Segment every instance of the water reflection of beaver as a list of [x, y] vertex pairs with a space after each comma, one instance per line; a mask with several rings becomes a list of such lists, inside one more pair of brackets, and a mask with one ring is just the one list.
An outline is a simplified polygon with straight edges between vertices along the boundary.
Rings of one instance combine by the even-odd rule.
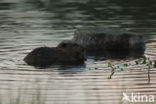
[[84, 63], [85, 57], [84, 52], [85, 54], [83, 47], [75, 43], [68, 41], [64, 42], [62, 42], [56, 47], [42, 47], [34, 49], [34, 50], [27, 55], [24, 59], [25, 62], [30, 65], [42, 67], [46, 66], [55, 65], [83, 65]]

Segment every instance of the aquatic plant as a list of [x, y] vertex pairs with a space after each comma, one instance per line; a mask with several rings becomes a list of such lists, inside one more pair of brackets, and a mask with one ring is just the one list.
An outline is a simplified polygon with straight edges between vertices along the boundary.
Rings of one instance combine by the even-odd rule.
[[146, 64], [146, 60], [147, 60], [146, 56], [141, 57], [143, 58], [143, 60], [142, 64]]
[[[156, 60], [152, 61], [153, 60], [149, 60], [151, 59], [146, 57], [147, 56], [143, 56], [142, 58], [135, 61], [136, 66], [137, 65], [146, 64], [148, 67], [148, 84], [150, 84], [150, 69], [153, 68], [151, 67], [156, 68]], [[110, 61], [109, 63], [108, 61], [108, 67], [112, 68], [111, 69], [111, 75], [109, 77], [110, 80], [114, 74], [116, 70], [118, 70], [122, 71], [124, 67], [128, 67], [129, 64], [122, 64], [118, 66], [114, 67], [113, 66]]]
[[108, 79], [111, 79], [115, 72], [115, 69], [111, 63], [112, 62], [108, 62], [108, 67], [112, 68], [111, 69], [111, 74]]

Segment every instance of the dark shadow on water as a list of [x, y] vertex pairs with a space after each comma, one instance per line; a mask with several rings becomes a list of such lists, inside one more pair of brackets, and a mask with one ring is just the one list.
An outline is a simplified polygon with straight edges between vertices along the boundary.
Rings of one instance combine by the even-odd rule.
[[76, 66], [71, 66], [57, 65], [52, 65], [54, 66], [44, 67], [34, 67], [41, 70], [55, 71], [54, 70], [59, 72], [59, 73], [64, 75], [65, 74], [76, 74], [82, 72], [86, 70], [86, 65]]
[[86, 67], [84, 66], [81, 66], [77, 67], [60, 67], [62, 68], [58, 69], [59, 73], [60, 74], [64, 76], [70, 76], [68, 75], [72, 76], [72, 75], [80, 73], [85, 71], [86, 69]]

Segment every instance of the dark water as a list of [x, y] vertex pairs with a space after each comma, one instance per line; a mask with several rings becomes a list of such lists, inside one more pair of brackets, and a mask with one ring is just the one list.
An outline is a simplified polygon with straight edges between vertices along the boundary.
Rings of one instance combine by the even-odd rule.
[[[56, 70], [59, 69], [65, 69], [56, 66], [46, 69], [37, 69], [27, 65], [23, 62], [23, 58], [34, 48], [42, 46], [56, 46], [60, 41], [70, 39], [73, 37], [74, 32], [77, 28], [93, 26], [116, 27], [123, 28], [127, 30], [142, 34], [150, 37], [147, 41], [145, 55], [152, 60], [156, 60], [156, 1], [154, 0], [83, 0], [0, 0], [0, 103], [5, 104], [13, 104], [16, 100], [16, 104], [27, 104], [34, 101], [41, 101], [34, 104], [108, 104], [126, 104], [122, 102], [123, 91], [128, 93], [132, 92], [156, 96], [156, 68], [151, 68], [151, 84], [147, 85], [148, 76], [147, 75], [148, 66], [144, 65], [135, 65], [135, 59], [119, 60], [112, 60], [98, 61], [90, 59], [86, 61], [86, 67], [66, 68], [66, 70]], [[128, 67], [123, 67], [123, 71], [117, 71], [111, 79], [107, 79], [111, 73], [111, 69], [107, 67], [107, 62], [111, 61], [113, 65], [121, 66], [123, 64], [128, 64]]]

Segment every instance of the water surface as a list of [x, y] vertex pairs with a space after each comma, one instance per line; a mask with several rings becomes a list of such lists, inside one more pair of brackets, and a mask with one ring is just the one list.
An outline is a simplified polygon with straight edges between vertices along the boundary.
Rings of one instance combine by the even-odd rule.
[[[65, 68], [56, 66], [45, 69], [37, 69], [24, 63], [23, 58], [34, 48], [42, 46], [48, 46], [53, 47], [63, 40], [67, 40], [72, 38], [75, 30], [81, 27], [98, 26], [123, 28], [124, 29], [145, 35], [150, 37], [147, 41], [145, 55], [151, 59], [149, 60], [155, 60], [156, 58], [156, 0], [150, 0], [146, 1], [140, 0], [119, 0], [117, 1], [111, 0], [59, 0], [55, 1], [51, 0], [1, 0], [0, 3], [0, 101], [5, 104], [8, 104], [20, 98], [20, 103], [27, 104], [33, 101], [34, 96], [39, 95], [39, 99], [48, 104], [122, 104], [122, 93], [127, 92], [128, 94], [132, 92], [156, 96], [156, 68], [151, 68], [151, 82], [148, 86], [148, 81], [147, 72], [148, 68], [145, 64], [135, 65], [135, 59], [115, 60], [98, 60], [88, 59], [86, 62], [86, 67]], [[113, 75], [112, 79], [107, 79], [111, 73], [111, 69], [106, 66], [109, 61], [111, 61], [113, 65], [120, 66], [124, 64], [128, 64], [128, 67], [123, 67], [123, 71], [120, 70]], [[67, 69], [65, 70], [57, 70], [59, 69]]]

